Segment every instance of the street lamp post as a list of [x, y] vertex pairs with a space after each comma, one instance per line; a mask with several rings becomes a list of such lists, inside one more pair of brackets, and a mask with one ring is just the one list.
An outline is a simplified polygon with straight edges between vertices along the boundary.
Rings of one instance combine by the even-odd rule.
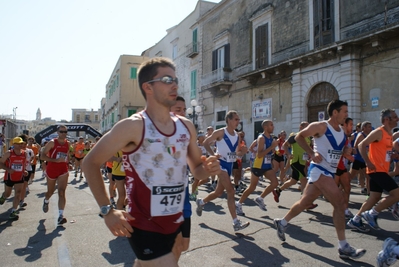
[[16, 120], [16, 109], [19, 107], [14, 107], [13, 110], [13, 119]]
[[198, 105], [198, 103], [196, 99], [194, 99], [190, 101], [192, 107], [190, 107], [187, 109], [187, 113], [192, 120], [194, 125], [195, 125], [196, 130], [198, 128], [198, 124], [196, 124], [196, 120], [197, 120], [198, 113], [202, 112], [202, 107]]

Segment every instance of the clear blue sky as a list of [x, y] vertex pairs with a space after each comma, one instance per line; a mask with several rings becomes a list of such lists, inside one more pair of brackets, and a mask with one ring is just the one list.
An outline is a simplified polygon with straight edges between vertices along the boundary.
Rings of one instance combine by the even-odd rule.
[[[65, 119], [69, 121], [72, 116], [71, 108], [99, 109], [101, 98], [105, 96], [105, 86], [120, 55], [125, 54], [139, 55], [164, 37], [167, 29], [177, 24], [193, 11], [197, 2], [196, 0], [80, 0], [57, 1], [51, 0], [34, 0], [30, 1], [0, 0], [0, 115], [8, 115], [13, 113], [13, 108], [17, 107], [16, 111], [17, 119], [32, 120], [36, 118], [36, 112], [39, 107], [42, 113], [42, 118], [47, 117], [57, 120]], [[209, 0], [214, 3], [221, 0]]]

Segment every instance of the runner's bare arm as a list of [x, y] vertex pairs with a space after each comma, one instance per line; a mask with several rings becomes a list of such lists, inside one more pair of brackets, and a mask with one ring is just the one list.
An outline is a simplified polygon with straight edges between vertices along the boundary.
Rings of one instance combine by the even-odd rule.
[[311, 156], [312, 160], [317, 163], [319, 163], [322, 161], [322, 157], [317, 153], [314, 152], [312, 148], [308, 145], [306, 141], [306, 137], [313, 136], [317, 137], [323, 135], [325, 132], [327, 128], [327, 123], [325, 122], [314, 122], [310, 124], [306, 127], [306, 128], [302, 130], [296, 135], [295, 139], [298, 144], [304, 149], [307, 154]]
[[[120, 150], [132, 151], [140, 141], [142, 137], [143, 122], [140, 116], [134, 115], [119, 122], [106, 134], [101, 138], [83, 160], [82, 164], [88, 184], [97, 202], [100, 207], [111, 204], [108, 196], [100, 170], [101, 165], [109, 159]], [[133, 220], [134, 218], [124, 211], [112, 210], [108, 215], [104, 216], [105, 223], [112, 233], [116, 236], [130, 236], [130, 234], [133, 230], [127, 220], [128, 219]]]
[[370, 160], [368, 156], [367, 146], [376, 141], [377, 141], [381, 140], [382, 136], [382, 133], [380, 129], [375, 129], [377, 130], [374, 130], [366, 137], [359, 143], [358, 147], [360, 154], [364, 160], [369, 170], [375, 170], [375, 166], [374, 165]]
[[[200, 180], [207, 179], [211, 175], [215, 175], [219, 174], [221, 170], [220, 165], [218, 160], [218, 156], [213, 155], [209, 157], [202, 157], [201, 152], [196, 142], [197, 139], [196, 130], [192, 122], [188, 120], [184, 120], [184, 122], [188, 128], [190, 132], [190, 136], [191, 136], [188, 148], [187, 159], [188, 164], [193, 175], [196, 179]], [[208, 144], [209, 151], [211, 150]]]
[[210, 155], [214, 155], [215, 153], [212, 149], [210, 145], [211, 144], [216, 141], [221, 140], [222, 137], [223, 139], [224, 134], [224, 130], [223, 128], [215, 131], [209, 136], [204, 140], [203, 145], [207, 151]]
[[12, 174], [15, 171], [13, 170], [12, 169], [7, 167], [5, 163], [8, 159], [10, 156], [10, 152], [8, 151], [6, 152], [5, 152], [3, 156], [0, 159], [0, 169], [3, 169]]
[[[49, 157], [48, 154], [50, 150], [54, 147], [54, 142], [55, 141], [51, 140], [45, 146], [41, 154], [41, 158], [43, 161], [50, 162], [58, 162], [59, 159], [54, 159]], [[61, 161], [63, 161], [62, 158]]]

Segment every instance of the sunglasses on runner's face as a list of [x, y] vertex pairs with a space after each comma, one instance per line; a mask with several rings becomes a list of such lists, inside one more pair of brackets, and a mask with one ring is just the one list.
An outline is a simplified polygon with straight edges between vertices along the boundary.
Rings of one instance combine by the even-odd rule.
[[59, 133], [64, 133], [64, 134], [68, 132], [66, 131], [59, 131]]
[[173, 78], [170, 76], [164, 76], [162, 77], [148, 81], [147, 83], [151, 83], [154, 82], [159, 81], [166, 84], [172, 84], [174, 81], [177, 85], [178, 83], [178, 78], [176, 77], [177, 78]]

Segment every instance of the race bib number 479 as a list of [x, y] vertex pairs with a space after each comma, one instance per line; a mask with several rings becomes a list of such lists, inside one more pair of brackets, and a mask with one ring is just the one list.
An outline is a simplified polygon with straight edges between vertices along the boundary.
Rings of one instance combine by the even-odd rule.
[[183, 210], [184, 198], [185, 191], [184, 184], [180, 184], [172, 186], [161, 185], [157, 186], [153, 186], [151, 192], [152, 192], [151, 197], [151, 216], [166, 216], [176, 214]]

